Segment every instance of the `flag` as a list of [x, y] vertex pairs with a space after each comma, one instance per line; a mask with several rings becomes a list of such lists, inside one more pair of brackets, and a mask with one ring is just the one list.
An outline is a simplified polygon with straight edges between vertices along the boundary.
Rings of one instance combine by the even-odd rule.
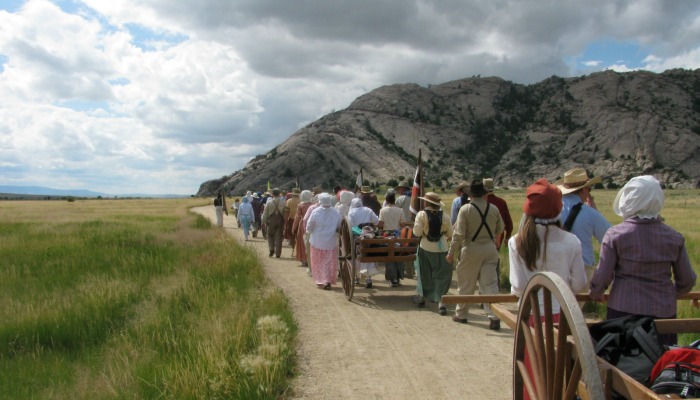
[[424, 196], [424, 185], [423, 183], [422, 168], [421, 151], [419, 148], [417, 168], [414, 179], [411, 195], [410, 211], [414, 214], [416, 214], [423, 209], [423, 201], [417, 197], [420, 197]]
[[300, 183], [299, 176], [297, 176], [295, 183], [295, 187], [298, 188], [300, 188]]
[[267, 186], [267, 191], [270, 192], [271, 190], [270, 182], [268, 179]]
[[360, 168], [360, 171], [356, 179], [355, 188], [354, 192], [357, 193], [360, 191], [363, 184], [362, 168]]

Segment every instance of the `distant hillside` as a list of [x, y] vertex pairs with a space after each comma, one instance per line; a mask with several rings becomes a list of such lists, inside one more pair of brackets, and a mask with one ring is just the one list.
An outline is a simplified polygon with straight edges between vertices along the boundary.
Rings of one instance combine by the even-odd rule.
[[85, 197], [111, 197], [110, 195], [103, 193], [95, 192], [87, 190], [64, 190], [38, 186], [16, 186], [0, 185], [0, 194], [16, 194], [27, 195], [62, 196]]
[[422, 150], [426, 180], [434, 187], [448, 187], [456, 182], [473, 177], [493, 176], [498, 186], [525, 187], [539, 177], [555, 180], [574, 165], [584, 167], [593, 175], [602, 176], [606, 187], [618, 187], [637, 174], [653, 174], [668, 188], [700, 188], [700, 70], [676, 70], [658, 74], [647, 72], [618, 73], [609, 71], [573, 78], [552, 77], [533, 85], [520, 85], [494, 77], [487, 78], [473, 77], [424, 88], [415, 84], [400, 84], [381, 87], [356, 99], [348, 108], [327, 115], [299, 130], [269, 152], [255, 157], [242, 169], [222, 178], [203, 182], [197, 195], [213, 195], [218, 188], [237, 194], [249, 189], [263, 190], [269, 180], [273, 186], [290, 189], [298, 177], [302, 187], [322, 186], [328, 190], [337, 184], [350, 187], [361, 167], [366, 181], [382, 184], [400, 177], [413, 177], [418, 149]]
[[112, 198], [116, 197], [123, 198], [177, 198], [190, 197], [185, 195], [165, 194], [147, 194], [139, 193], [115, 195], [85, 190], [66, 190], [37, 186], [16, 186], [0, 185], [0, 198], [17, 198], [15, 197], [39, 198], [43, 196], [54, 197], [68, 197], [95, 198], [99, 197], [106, 198]]

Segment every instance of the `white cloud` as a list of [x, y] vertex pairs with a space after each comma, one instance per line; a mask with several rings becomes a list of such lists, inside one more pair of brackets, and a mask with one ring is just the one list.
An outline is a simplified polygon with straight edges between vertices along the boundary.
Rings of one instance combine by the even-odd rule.
[[[693, 1], [644, 1], [540, 2], [436, 0], [323, 1], [233, 0], [84, 0], [70, 3], [71, 13], [61, 9], [65, 3], [42, 0], [28, 0], [17, 12], [0, 11], [0, 111], [0, 173], [5, 183], [82, 188], [107, 192], [194, 193], [201, 182], [228, 174], [244, 166], [247, 161], [277, 145], [303, 125], [331, 111], [344, 108], [355, 98], [384, 84], [411, 82], [427, 85], [475, 75], [498, 76], [521, 83], [532, 83], [553, 75], [567, 76], [573, 67], [565, 61], [579, 58], [589, 43], [605, 39], [642, 45], [650, 51], [643, 68], [659, 72], [669, 68], [698, 68], [700, 55], [700, 4]], [[609, 66], [595, 58], [577, 63], [590, 71], [603, 69], [631, 70], [623, 61]]]

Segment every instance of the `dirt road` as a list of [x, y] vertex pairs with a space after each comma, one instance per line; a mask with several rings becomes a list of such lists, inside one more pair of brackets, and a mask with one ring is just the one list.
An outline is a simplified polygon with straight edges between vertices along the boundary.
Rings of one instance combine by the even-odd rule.
[[[376, 276], [372, 290], [357, 286], [353, 300], [348, 302], [339, 283], [330, 291], [319, 290], [303, 268], [291, 256], [291, 248], [285, 245], [281, 258], [269, 258], [267, 243], [261, 237], [244, 242], [242, 229], [237, 228], [234, 217], [225, 217], [224, 229], [247, 246], [255, 248], [271, 281], [283, 290], [290, 300], [299, 328], [299, 372], [288, 394], [290, 398], [315, 399], [511, 399], [513, 332], [503, 324], [499, 332], [488, 330], [488, 320], [481, 309], [473, 309], [467, 325], [452, 322], [453, 307], [445, 317], [437, 314], [437, 304], [428, 303], [425, 309], [419, 309], [410, 301], [415, 289], [415, 280], [405, 279], [401, 287], [391, 288], [381, 275]], [[215, 221], [214, 206], [193, 209]], [[451, 293], [457, 294], [454, 281]]]

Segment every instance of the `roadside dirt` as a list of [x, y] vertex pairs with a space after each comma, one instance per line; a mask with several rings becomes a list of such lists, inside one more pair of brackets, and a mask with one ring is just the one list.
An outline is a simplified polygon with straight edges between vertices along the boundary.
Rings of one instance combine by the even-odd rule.
[[[339, 282], [331, 291], [318, 290], [306, 271], [291, 255], [291, 248], [285, 243], [281, 258], [268, 257], [267, 242], [260, 237], [246, 242], [233, 217], [224, 217], [224, 229], [245, 245], [253, 247], [264, 264], [268, 278], [288, 296], [299, 327], [298, 346], [298, 374], [286, 396], [290, 399], [512, 399], [512, 367], [513, 333], [505, 324], [499, 332], [488, 330], [488, 320], [482, 310], [473, 308], [467, 325], [452, 322], [453, 307], [448, 307], [447, 317], [437, 314], [437, 304], [428, 303], [425, 308], [419, 309], [410, 301], [417, 281], [405, 278], [400, 287], [391, 288], [381, 275], [375, 276], [373, 289], [357, 286], [352, 301], [347, 301]], [[215, 221], [214, 206], [192, 209]], [[457, 294], [454, 279], [451, 294]]]

